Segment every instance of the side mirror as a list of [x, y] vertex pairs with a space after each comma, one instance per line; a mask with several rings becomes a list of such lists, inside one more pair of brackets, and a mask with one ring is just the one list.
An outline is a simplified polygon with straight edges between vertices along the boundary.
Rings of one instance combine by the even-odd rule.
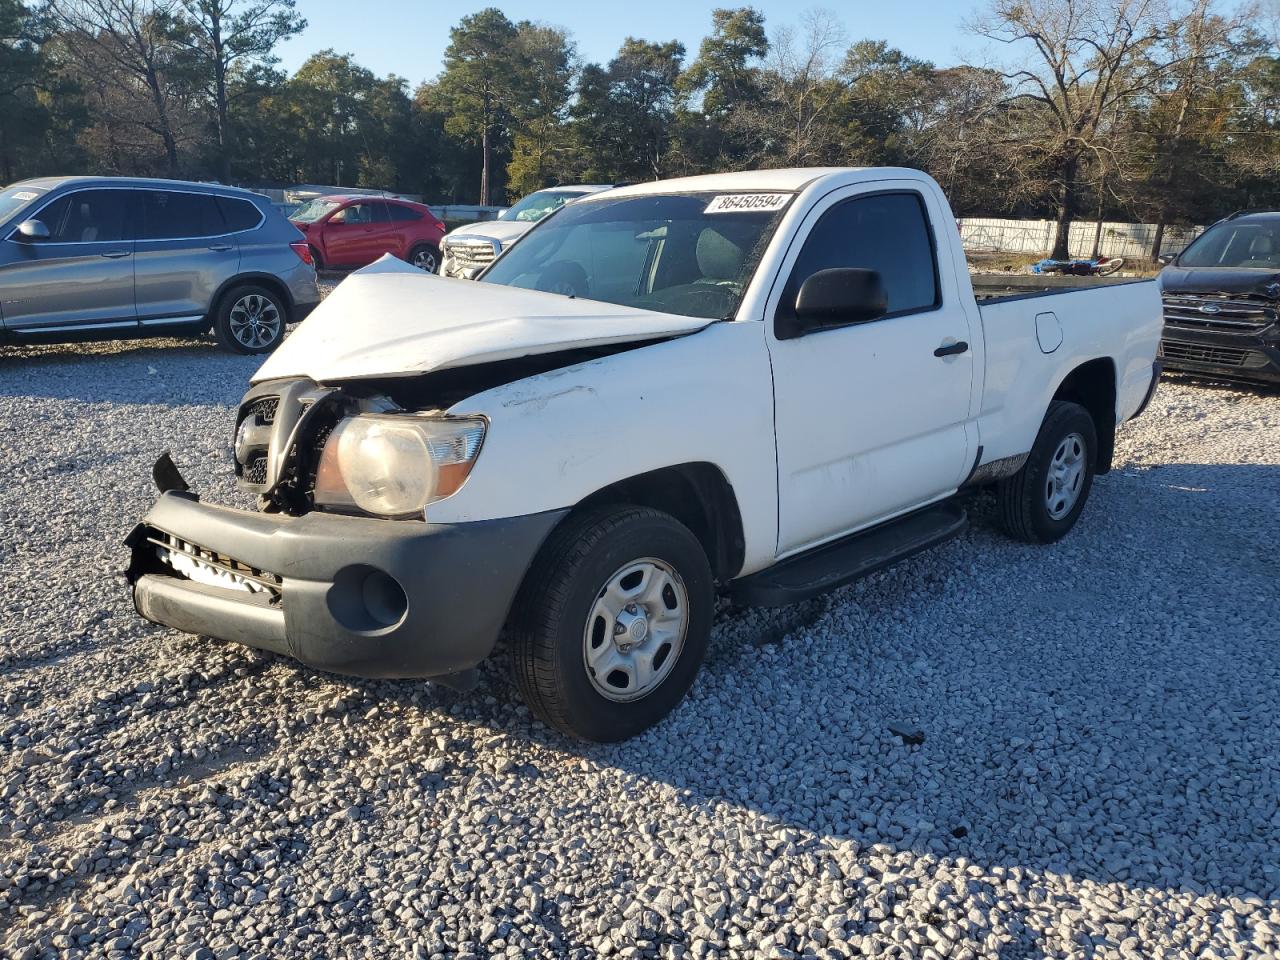
[[29, 240], [46, 240], [51, 236], [48, 228], [43, 222], [33, 219], [21, 222], [17, 228], [18, 235]]
[[794, 339], [816, 331], [869, 322], [883, 316], [888, 310], [888, 298], [879, 272], [861, 268], [832, 268], [815, 272], [805, 280], [797, 295], [793, 316], [789, 318], [778, 317], [777, 333], [778, 339]]
[[1162, 265], [1167, 265], [1173, 262], [1176, 257], [1174, 254], [1160, 254], [1155, 258], [1158, 263]]

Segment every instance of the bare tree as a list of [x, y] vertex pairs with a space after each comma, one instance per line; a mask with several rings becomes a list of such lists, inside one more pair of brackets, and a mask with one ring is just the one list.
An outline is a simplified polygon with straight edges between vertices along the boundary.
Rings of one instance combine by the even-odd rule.
[[824, 162], [830, 156], [830, 144], [824, 124], [846, 90], [846, 85], [835, 78], [836, 68], [844, 51], [846, 31], [834, 14], [823, 9], [804, 13], [799, 31], [788, 27], [778, 30], [772, 42], [767, 65], [763, 72], [764, 99], [752, 107], [740, 109], [734, 119], [752, 132], [760, 154], [785, 166], [800, 166]]
[[112, 89], [112, 95], [99, 99], [103, 109], [110, 111], [109, 119], [119, 124], [141, 126], [161, 140], [167, 171], [172, 177], [179, 174], [180, 117], [185, 106], [175, 78], [183, 69], [175, 36], [179, 29], [175, 13], [176, 0], [53, 0], [48, 9], [64, 33], [58, 54], [72, 63], [80, 75]]
[[1164, 0], [994, 0], [988, 14], [970, 24], [973, 31], [985, 38], [1031, 50], [1026, 64], [1005, 74], [1013, 89], [1008, 102], [1009, 136], [1003, 146], [1020, 154], [1020, 162], [1036, 171], [1030, 182], [1040, 181], [1055, 207], [1057, 225], [1051, 257], [1067, 257], [1069, 231], [1081, 198], [1085, 167], [1093, 159], [1114, 150], [1110, 139], [1118, 113], [1135, 100], [1152, 93], [1170, 65], [1160, 48], [1170, 31], [1170, 13]]

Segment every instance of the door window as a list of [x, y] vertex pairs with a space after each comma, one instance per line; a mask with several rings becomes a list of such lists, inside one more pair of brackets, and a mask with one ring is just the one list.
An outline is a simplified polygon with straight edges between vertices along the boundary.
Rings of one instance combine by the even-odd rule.
[[365, 202], [355, 203], [336, 214], [335, 219], [340, 216], [340, 222], [345, 225], [365, 225], [387, 221], [385, 205], [380, 202]]
[[239, 232], [255, 228], [262, 221], [262, 215], [258, 208], [248, 200], [224, 197], [217, 197], [216, 202], [220, 210], [228, 232]]
[[54, 201], [39, 212], [38, 217], [49, 229], [50, 235], [46, 243], [81, 243], [114, 242], [127, 239], [127, 202], [130, 192], [121, 190], [86, 190], [69, 194]]
[[387, 204], [386, 207], [389, 212], [392, 221], [405, 222], [421, 220], [422, 213], [411, 208], [397, 204]]
[[847, 267], [870, 269], [880, 273], [887, 295], [889, 317], [933, 309], [940, 303], [932, 235], [921, 196], [913, 192], [897, 192], [858, 197], [839, 203], [823, 214], [807, 238], [784, 290], [778, 313], [786, 317], [793, 310], [800, 287], [809, 276], [824, 269]]
[[215, 197], [208, 195], [159, 190], [138, 191], [142, 209], [140, 239], [149, 240], [200, 238], [222, 235], [228, 232]]

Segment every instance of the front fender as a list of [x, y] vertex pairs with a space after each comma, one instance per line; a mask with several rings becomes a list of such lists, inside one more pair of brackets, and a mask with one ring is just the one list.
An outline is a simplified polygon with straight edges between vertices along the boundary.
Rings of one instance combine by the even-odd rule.
[[648, 345], [499, 386], [455, 404], [449, 414], [487, 416], [490, 425], [473, 473], [458, 494], [428, 507], [430, 522], [448, 523], [503, 518], [572, 507], [595, 492], [630, 477], [686, 462], [709, 462], [721, 470], [735, 491], [742, 515], [745, 550], [743, 573], [773, 562], [777, 535], [777, 475], [773, 423], [773, 393], [763, 323], [747, 321], [716, 323], [694, 334]]

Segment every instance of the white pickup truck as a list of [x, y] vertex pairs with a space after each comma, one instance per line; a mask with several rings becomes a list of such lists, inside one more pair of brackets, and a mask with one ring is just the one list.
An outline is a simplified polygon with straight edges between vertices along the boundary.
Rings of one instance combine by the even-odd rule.
[[506, 627], [516, 684], [540, 718], [575, 736], [604, 741], [630, 737], [665, 716], [687, 692], [704, 657], [718, 591], [743, 604], [785, 604], [851, 581], [960, 533], [967, 522], [957, 494], [994, 487], [1002, 527], [1019, 540], [1049, 544], [1073, 528], [1097, 475], [1110, 469], [1116, 426], [1139, 414], [1156, 388], [1162, 303], [1153, 282], [976, 302], [952, 213], [936, 182], [909, 169], [796, 169], [705, 176], [615, 189], [561, 208], [470, 283], [383, 261], [348, 278], [257, 372], [234, 426], [235, 473], [263, 508], [257, 513], [201, 503], [165, 455], [154, 470], [162, 495], [130, 537], [132, 594], [140, 614], [161, 624], [285, 653], [317, 668], [370, 677], [424, 677], [466, 688]]

